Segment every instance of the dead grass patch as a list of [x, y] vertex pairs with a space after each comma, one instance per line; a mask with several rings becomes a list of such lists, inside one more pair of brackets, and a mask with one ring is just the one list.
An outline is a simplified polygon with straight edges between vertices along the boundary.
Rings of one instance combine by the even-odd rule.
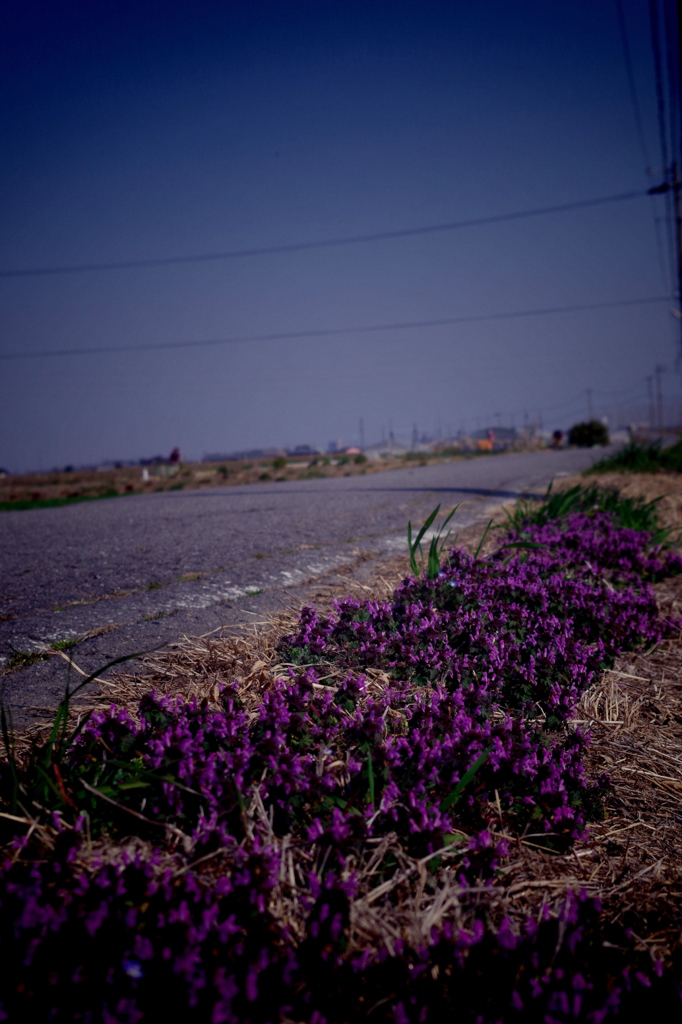
[[[457, 843], [420, 860], [408, 857], [392, 834], [367, 844], [348, 865], [356, 874], [359, 887], [351, 908], [350, 949], [384, 948], [394, 952], [398, 939], [419, 948], [446, 920], [464, 927], [481, 914], [493, 924], [505, 917], [518, 924], [529, 915], [539, 915], [542, 905], [559, 906], [568, 891], [584, 890], [601, 900], [606, 920], [629, 929], [639, 950], [669, 963], [679, 949], [682, 896], [682, 638], [655, 649], [623, 656], [581, 699], [572, 725], [592, 733], [586, 771], [594, 780], [607, 773], [611, 784], [603, 821], [591, 823], [585, 835], [568, 854], [552, 853], [532, 834], [512, 837], [499, 803], [489, 805], [490, 832], [510, 839], [510, 853], [492, 886], [461, 887], [456, 870], [460, 853]], [[294, 630], [298, 609], [294, 606], [262, 624], [185, 639], [166, 650], [146, 657], [141, 672], [119, 673], [99, 682], [99, 694], [87, 693], [75, 702], [74, 715], [80, 716], [107, 700], [134, 710], [141, 696], [151, 689], [219, 705], [221, 683], [236, 682], [246, 709], [255, 710], [264, 693], [291, 667], [281, 661], [279, 641]], [[304, 901], [309, 871], [322, 869], [313, 848], [274, 835], [267, 810], [255, 796], [247, 810], [248, 822], [262, 830], [282, 853], [279, 882], [273, 893], [271, 911], [301, 938], [308, 910]], [[313, 598], [321, 611], [330, 609], [333, 599], [351, 592], [378, 600], [387, 598], [409, 568], [406, 554], [387, 560], [364, 580], [339, 576], [318, 587]], [[682, 479], [661, 474], [651, 478], [606, 474], [593, 480], [601, 486], [616, 486], [627, 495], [649, 499], [660, 496], [661, 521], [672, 529], [682, 525]], [[655, 587], [662, 614], [682, 614], [682, 580], [677, 578]], [[187, 867], [211, 877], [221, 873], [221, 850]], [[397, 865], [391, 878], [377, 882], [377, 869], [391, 852]], [[480, 538], [482, 525], [463, 531], [458, 541], [472, 549]], [[327, 677], [317, 685], [333, 686], [340, 671], [330, 664]], [[368, 673], [374, 686], [383, 686], [382, 673]], [[493, 547], [498, 539], [489, 535], [485, 548]]]

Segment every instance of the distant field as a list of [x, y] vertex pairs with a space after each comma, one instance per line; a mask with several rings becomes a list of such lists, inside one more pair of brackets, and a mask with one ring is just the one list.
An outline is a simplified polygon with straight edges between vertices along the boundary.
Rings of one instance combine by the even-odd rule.
[[146, 467], [148, 479], [144, 478], [143, 466], [104, 470], [38, 473], [0, 477], [0, 511], [52, 507], [97, 499], [152, 492], [276, 481], [284, 481], [375, 473], [413, 465], [440, 463], [448, 459], [477, 457], [486, 453], [465, 453], [443, 452], [438, 454], [422, 453], [401, 454], [370, 461], [361, 456], [331, 456], [210, 463], [165, 464]]

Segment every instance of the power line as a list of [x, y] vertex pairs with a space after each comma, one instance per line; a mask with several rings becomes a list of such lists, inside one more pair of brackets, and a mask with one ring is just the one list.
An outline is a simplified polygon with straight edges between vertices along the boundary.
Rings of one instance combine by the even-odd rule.
[[0, 360], [12, 360], [28, 358], [50, 358], [74, 355], [93, 355], [205, 347], [273, 341], [284, 341], [309, 338], [377, 333], [392, 330], [404, 330], [490, 321], [497, 321], [547, 315], [643, 305], [670, 301], [669, 296], [652, 296], [633, 299], [617, 300], [605, 302], [538, 308], [519, 311], [485, 314], [479, 314], [414, 321], [408, 321], [341, 328], [327, 328], [230, 337], [226, 338], [179, 341], [175, 342], [154, 342], [131, 345], [114, 345], [97, 347], [5, 353], [0, 353]]
[[680, 84], [678, 70], [678, 55], [677, 51], [678, 43], [672, 0], [664, 0], [664, 15], [666, 50], [666, 63], [668, 83], [669, 109], [669, 135], [671, 155], [671, 159], [675, 161], [678, 147], [678, 115]]
[[650, 27], [655, 76], [659, 138], [663, 169], [666, 174], [668, 166], [668, 145], [666, 123], [665, 98], [663, 79], [662, 59], [660, 45], [660, 35], [657, 6], [657, 0], [649, 0]]
[[[616, 0], [616, 9], [630, 98], [633, 110], [637, 135], [644, 163], [645, 171], [651, 182], [653, 173], [652, 164], [647, 144], [640, 104], [636, 84], [626, 21], [624, 13], [622, 0]], [[656, 208], [656, 198], [652, 196], [651, 201], [658, 260], [664, 287], [672, 289], [669, 273], [670, 267], [666, 269], [661, 234], [661, 224]]]
[[634, 114], [638, 138], [647, 172], [651, 173], [651, 163], [648, 151], [639, 101], [636, 86], [626, 24], [621, 0], [616, 0], [616, 6], [622, 45], [630, 96]]
[[[667, 127], [666, 122], [666, 105], [663, 75], [663, 66], [660, 41], [660, 32], [657, 0], [649, 0], [649, 8], [651, 39], [655, 76], [658, 127], [663, 173], [666, 182], [670, 185], [670, 168]], [[675, 243], [673, 233], [673, 195], [668, 191], [665, 195], [667, 239], [670, 268], [670, 281], [674, 281], [676, 277]]]
[[504, 214], [473, 218], [424, 226], [317, 240], [172, 257], [164, 257], [32, 268], [23, 268], [0, 271], [0, 278], [17, 278], [142, 268], [224, 260], [335, 247], [453, 231], [468, 227], [474, 227], [605, 205], [639, 198], [647, 194], [638, 190], [589, 200], [560, 204]]

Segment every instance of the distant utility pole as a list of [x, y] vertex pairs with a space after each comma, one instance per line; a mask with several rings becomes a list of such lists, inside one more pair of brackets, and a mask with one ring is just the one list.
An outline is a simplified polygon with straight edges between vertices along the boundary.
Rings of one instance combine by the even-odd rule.
[[[680, 181], [680, 166], [676, 159], [673, 165], [673, 195], [675, 202], [675, 221], [677, 245], [677, 300], [680, 329], [680, 343], [679, 358], [682, 358], [682, 197], [680, 197], [680, 189], [682, 185]], [[682, 4], [678, 4], [677, 12], [678, 30], [680, 34], [680, 58], [682, 62]]]
[[359, 421], [360, 446], [364, 451], [365, 445], [364, 418], [363, 420], [362, 416]]
[[[677, 309], [671, 310], [680, 323], [680, 347], [677, 360], [682, 359], [682, 199], [681, 192], [682, 186], [679, 161], [675, 160], [664, 171], [667, 179], [663, 183], [648, 190], [649, 194], [656, 195], [672, 191], [675, 217], [675, 241], [677, 253]], [[678, 30], [679, 36], [678, 61], [682, 52], [682, 0], [677, 0], [678, 16]]]
[[592, 399], [593, 389], [589, 388], [588, 387], [587, 392], [587, 398], [588, 420], [590, 421], [594, 419], [593, 410], [593, 403]]
[[657, 426], [660, 431], [664, 428], [663, 399], [662, 392], [662, 382], [661, 378], [665, 367], [659, 364], [655, 367], [656, 383], [657, 417]]

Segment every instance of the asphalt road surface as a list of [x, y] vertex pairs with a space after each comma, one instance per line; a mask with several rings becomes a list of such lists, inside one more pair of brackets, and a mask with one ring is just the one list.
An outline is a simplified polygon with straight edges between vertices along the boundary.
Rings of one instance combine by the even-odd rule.
[[63, 693], [68, 665], [56, 656], [24, 666], [10, 667], [24, 656], [60, 641], [86, 637], [73, 651], [74, 660], [88, 673], [121, 655], [249, 621], [260, 621], [285, 601], [303, 600], [310, 585], [354, 565], [361, 554], [380, 558], [406, 549], [406, 523], [420, 523], [439, 502], [444, 511], [461, 502], [453, 522], [463, 527], [485, 516], [487, 510], [544, 486], [555, 476], [576, 473], [594, 462], [594, 453], [582, 449], [476, 458], [370, 475], [147, 494], [53, 508], [0, 513], [0, 688], [16, 725], [24, 725], [54, 707]]

